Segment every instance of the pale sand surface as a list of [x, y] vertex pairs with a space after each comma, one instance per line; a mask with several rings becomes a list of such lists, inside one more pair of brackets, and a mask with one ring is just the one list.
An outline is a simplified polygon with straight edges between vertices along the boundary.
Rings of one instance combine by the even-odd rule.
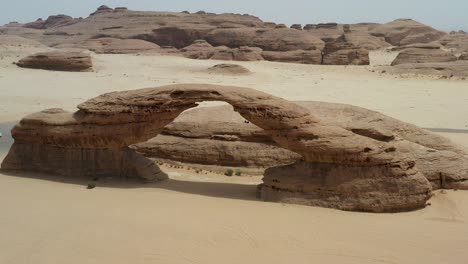
[[[468, 192], [458, 191], [438, 192], [431, 201], [432, 206], [415, 212], [395, 214], [370, 214], [345, 212], [320, 208], [260, 202], [255, 199], [255, 185], [260, 181], [260, 177], [230, 178], [218, 175], [193, 175], [186, 171], [163, 167], [171, 175], [172, 181], [158, 184], [144, 185], [133, 183], [99, 183], [96, 189], [86, 190], [85, 182], [65, 183], [63, 178], [43, 180], [0, 174], [0, 263], [10, 264], [43, 263], [244, 263], [326, 263], [466, 263], [468, 259]], [[157, 86], [174, 83], [216, 83], [251, 87], [292, 100], [317, 100], [352, 104], [372, 109], [420, 126], [433, 128], [468, 129], [468, 81], [399, 78], [370, 72], [367, 67], [314, 66], [263, 62], [235, 62], [248, 68], [255, 73], [247, 76], [224, 76], [205, 74], [204, 69], [223, 62], [191, 60], [165, 56], [95, 55], [96, 73], [69, 73], [19, 69], [11, 63], [14, 58], [0, 59], [0, 124], [0, 129], [4, 135], [0, 140], [0, 161], [11, 143], [7, 132], [11, 125], [4, 125], [9, 121], [16, 121], [26, 114], [52, 107], [62, 107], [71, 111], [80, 102], [105, 92]], [[468, 133], [441, 133], [466, 146]]]

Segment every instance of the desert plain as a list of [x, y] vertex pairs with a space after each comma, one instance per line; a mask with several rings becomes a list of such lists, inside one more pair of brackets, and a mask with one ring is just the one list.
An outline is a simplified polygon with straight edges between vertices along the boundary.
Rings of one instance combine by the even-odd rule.
[[[11, 264], [40, 263], [181, 263], [375, 263], [465, 263], [468, 259], [468, 191], [436, 190], [426, 208], [409, 212], [383, 214], [348, 212], [331, 209], [260, 201], [256, 197], [256, 189], [262, 176], [229, 177], [207, 170], [199, 173], [189, 167], [164, 164], [160, 166], [171, 178], [163, 182], [143, 184], [134, 180], [100, 179], [95, 189], [86, 189], [87, 181], [31, 172], [23, 173], [0, 172], [0, 263]], [[0, 161], [5, 157], [13, 141], [9, 131], [23, 116], [49, 108], [62, 108], [74, 112], [79, 103], [107, 92], [129, 90], [173, 84], [194, 83], [230, 85], [253, 88], [292, 101], [321, 101], [354, 105], [373, 110], [429, 130], [448, 138], [468, 149], [468, 83], [465, 79], [423, 75], [391, 74], [378, 68], [389, 63], [389, 57], [397, 56], [388, 51], [370, 51], [371, 64], [366, 66], [342, 65], [310, 65], [263, 61], [234, 62], [250, 70], [248, 75], [211, 73], [206, 70], [214, 65], [232, 62], [213, 60], [194, 60], [177, 56], [154, 54], [92, 54], [94, 72], [64, 72], [19, 68], [13, 62], [44, 49], [30, 45], [0, 49]], [[219, 102], [201, 103], [200, 108], [226, 104]]]

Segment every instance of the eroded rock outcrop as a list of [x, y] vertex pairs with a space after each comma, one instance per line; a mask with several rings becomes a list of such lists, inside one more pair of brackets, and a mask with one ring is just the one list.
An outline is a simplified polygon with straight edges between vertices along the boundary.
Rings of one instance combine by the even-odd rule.
[[266, 59], [264, 60], [279, 62], [291, 63], [312, 64], [322, 64], [322, 52], [319, 50], [298, 50], [296, 51], [279, 52], [277, 51], [266, 51], [262, 52], [262, 56]]
[[64, 26], [73, 24], [77, 22], [79, 22], [78, 21], [69, 16], [62, 14], [58, 15], [50, 16], [45, 20], [39, 19], [34, 22], [28, 23], [23, 26], [27, 28], [41, 29], [45, 29]]
[[397, 19], [397, 20], [384, 24], [374, 27], [369, 33], [373, 35], [379, 37], [384, 37], [387, 42], [395, 46], [405, 45], [417, 43], [429, 43], [438, 40], [447, 34], [437, 30], [433, 28], [410, 19]]
[[329, 65], [369, 65], [370, 62], [369, 57], [369, 51], [355, 46], [347, 41], [344, 35], [333, 41], [327, 42], [323, 51], [323, 59], [322, 64]]
[[211, 74], [233, 75], [246, 75], [251, 73], [252, 72], [248, 69], [240, 65], [234, 64], [217, 64], [207, 69], [207, 72]]
[[182, 49], [181, 50], [183, 56], [187, 58], [196, 59], [206, 59], [234, 61], [255, 61], [264, 60], [262, 54], [262, 50], [259, 48], [249, 47], [243, 46], [239, 48], [231, 48], [224, 46], [219, 46], [215, 47], [210, 44], [204, 40], [197, 40], [191, 45]]
[[464, 52], [466, 53], [462, 53], [459, 58], [459, 60], [464, 60], [468, 61], [468, 52]]
[[392, 63], [392, 66], [403, 64], [414, 63], [432, 63], [451, 62], [456, 61], [458, 58], [451, 53], [440, 49], [435, 48], [408, 48], [401, 51], [396, 58]]
[[39, 53], [28, 56], [18, 61], [17, 64], [19, 67], [36, 69], [40, 69], [62, 71], [90, 71], [92, 68], [92, 62], [91, 55], [83, 50], [77, 49], [63, 49], [61, 50], [57, 50], [46, 52]]
[[96, 53], [109, 54], [124, 54], [147, 53], [152, 53], [160, 51], [160, 46], [156, 44], [142, 40], [136, 39], [128, 39], [106, 38], [99, 38], [97, 39], [92, 39], [88, 40], [75, 44], [62, 44], [53, 47], [56, 48], [72, 48], [87, 49]]
[[[269, 167], [290, 164], [294, 160], [301, 160], [293, 152], [281, 149], [264, 131], [252, 124], [246, 123], [244, 118], [236, 113], [228, 106], [200, 108], [185, 112], [172, 124], [166, 127], [162, 132], [163, 137], [159, 136], [147, 142], [136, 144], [136, 149], [149, 157], [161, 158], [185, 162], [211, 165], [255, 167]], [[436, 189], [445, 188], [461, 188], [468, 189], [468, 151], [447, 139], [407, 123], [402, 122], [377, 112], [349, 105], [309, 101], [296, 103], [306, 108], [319, 117], [323, 123], [341, 127], [351, 132], [383, 142], [392, 142], [398, 150], [411, 156], [415, 159], [417, 167]], [[214, 151], [219, 151], [219, 155], [224, 157], [228, 155], [235, 160], [235, 165], [227, 160], [205, 159], [196, 153], [211, 152], [207, 157], [215, 155]], [[255, 149], [251, 149], [248, 144], [253, 142], [259, 151], [258, 159], [255, 155]], [[230, 151], [234, 141], [238, 144], [238, 152]], [[182, 150], [181, 145], [194, 151], [190, 152]], [[172, 144], [164, 144], [168, 138]], [[197, 148], [208, 148], [201, 151]]]
[[454, 33], [448, 34], [441, 38], [441, 39], [437, 41], [446, 48], [458, 53], [468, 52], [468, 34], [463, 32], [456, 32]]
[[378, 212], [408, 210], [424, 207], [431, 194], [432, 186], [416, 167], [414, 159], [403, 153], [392, 143], [378, 140], [357, 134], [340, 127], [325, 124], [305, 108], [291, 102], [252, 89], [198, 84], [188, 84], [104, 94], [79, 105], [79, 111], [72, 113], [56, 110], [50, 110], [26, 117], [11, 131], [15, 142], [2, 164], [2, 169], [46, 171], [67, 175], [100, 175], [113, 174], [142, 177], [148, 180], [164, 179], [158, 167], [127, 147], [133, 144], [146, 141], [156, 136], [183, 111], [195, 107], [199, 101], [224, 101], [232, 105], [240, 115], [265, 131], [279, 146], [301, 155], [304, 161], [283, 167], [270, 168], [265, 176], [264, 184], [259, 187], [260, 196], [265, 200], [324, 206], [348, 210], [370, 211]]

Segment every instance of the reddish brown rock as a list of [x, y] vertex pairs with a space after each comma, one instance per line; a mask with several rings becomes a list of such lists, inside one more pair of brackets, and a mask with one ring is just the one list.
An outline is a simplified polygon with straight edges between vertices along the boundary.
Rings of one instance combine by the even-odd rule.
[[57, 50], [53, 51], [34, 54], [20, 60], [16, 63], [20, 67], [27, 68], [40, 69], [62, 71], [90, 71], [92, 68], [92, 60], [90, 55], [82, 50], [70, 49], [66, 49], [62, 50]]
[[114, 11], [115, 10], [105, 5], [100, 5], [102, 6], [98, 7], [96, 11], [90, 14], [90, 16], [98, 15], [101, 14], [110, 13]]
[[462, 53], [459, 58], [459, 60], [467, 60], [468, 62], [468, 52], [464, 52], [466, 53]]
[[153, 43], [141, 40], [135, 39], [127, 39], [105, 38], [99, 38], [97, 39], [92, 39], [88, 40], [75, 44], [64, 44], [53, 47], [56, 48], [76, 48], [87, 49], [96, 53], [109, 54], [124, 54], [147, 53], [152, 53], [160, 51], [160, 46]]
[[196, 40], [192, 45], [182, 48], [181, 51], [184, 57], [185, 57], [193, 59], [209, 59], [215, 54], [217, 50], [221, 50], [228, 49], [227, 47], [218, 47], [216, 48], [204, 40]]
[[323, 59], [322, 64], [329, 65], [369, 65], [370, 62], [369, 57], [369, 52], [368, 50], [357, 47], [346, 41], [347, 40], [344, 35], [334, 41], [327, 42], [323, 51]]
[[439, 78], [448, 78], [455, 77], [465, 79], [468, 77], [468, 61], [462, 60], [457, 61], [437, 63], [408, 63], [391, 66], [383, 67], [378, 67], [378, 71], [386, 71], [387, 73], [402, 76], [402, 75], [419, 76], [421, 75]]
[[455, 32], [457, 33], [448, 34], [441, 38], [441, 39], [437, 41], [446, 48], [458, 53], [468, 52], [468, 34], [460, 32]]
[[399, 19], [389, 23], [381, 25], [374, 27], [370, 32], [370, 34], [380, 37], [384, 37], [386, 41], [393, 45], [397, 46], [418, 43], [427, 43], [438, 40], [446, 34], [433, 28], [410, 19]]
[[217, 29], [210, 32], [206, 38], [207, 41], [213, 45], [218, 46], [224, 45], [233, 48], [244, 46], [258, 47], [266, 51], [282, 51], [323, 49], [323, 42], [311, 35], [305, 34], [300, 31], [291, 29], [270, 29], [266, 28], [261, 30], [253, 28], [238, 28], [236, 29]]
[[212, 67], [208, 68], [207, 72], [211, 74], [234, 75], [242, 75], [251, 74], [250, 70], [240, 65], [232, 64], [217, 64]]
[[60, 15], [50, 16], [44, 22], [42, 19], [38, 19], [37, 21], [30, 23], [25, 24], [24, 27], [28, 28], [41, 29], [46, 29], [65, 26], [73, 24], [78, 22], [78, 21], [69, 16], [61, 14]]
[[[175, 122], [164, 129], [162, 133], [171, 139], [172, 144], [164, 144], [166, 138], [155, 137], [150, 143], [141, 143], [136, 145], [139, 152], [141, 147], [143, 152], [146, 156], [185, 162], [192, 160], [196, 163], [211, 165], [235, 166], [227, 160], [206, 159], [202, 157], [191, 157], [204, 150], [197, 149], [206, 147], [214, 152], [216, 148], [222, 156], [230, 154], [235, 161], [245, 161], [241, 163], [236, 163], [237, 166], [254, 167], [266, 167], [277, 165], [291, 164], [291, 158], [301, 159], [284, 150], [279, 151], [279, 146], [261, 129], [248, 123], [229, 106], [201, 108], [183, 113]], [[397, 120], [376, 112], [354, 106], [321, 102], [298, 102], [315, 114], [326, 124], [341, 127], [354, 133], [384, 142], [393, 142], [398, 150], [408, 154], [415, 159], [417, 167], [436, 189], [445, 188], [463, 188], [463, 184], [468, 180], [468, 159], [466, 150], [447, 139], [412, 125]], [[225, 149], [229, 149], [233, 142], [238, 142], [239, 152], [224, 152], [223, 144], [227, 144]], [[260, 153], [257, 160], [255, 154], [256, 150], [249, 149], [248, 144], [253, 142]], [[185, 146], [193, 151], [189, 152], [172, 146], [179, 144]], [[268, 150], [275, 159], [265, 159], [268, 155], [266, 151], [259, 150]], [[198, 139], [203, 140], [203, 144], [198, 144]], [[211, 143], [216, 147], [208, 147]], [[216, 154], [211, 152], [210, 156]]]
[[233, 61], [254, 61], [263, 60], [261, 53], [263, 51], [259, 48], [244, 47], [236, 48], [231, 49], [225, 46], [214, 47], [206, 41], [202, 40], [197, 40], [191, 45], [182, 49], [181, 48], [182, 55], [188, 58], [195, 59], [208, 59]]
[[322, 60], [322, 52], [319, 50], [299, 50], [295, 51], [282, 52], [272, 51], [267, 51], [261, 52], [265, 60], [279, 62], [293, 63], [310, 64], [321, 64]]
[[293, 24], [293, 26], [292, 24], [290, 28], [292, 29], [301, 30], [302, 30], [302, 25], [300, 24]]
[[166, 177], [154, 163], [128, 148], [129, 145], [149, 140], [159, 134], [161, 130], [183, 112], [202, 101], [224, 101], [234, 106], [237, 112], [252, 123], [265, 130], [278, 145], [302, 156], [303, 161], [292, 165], [267, 169], [263, 184], [259, 188], [260, 195], [264, 200], [322, 206], [350, 210], [381, 212], [408, 210], [424, 207], [431, 194], [432, 186], [418, 170], [413, 159], [399, 150], [393, 143], [378, 140], [357, 134], [340, 127], [325, 124], [306, 109], [286, 100], [247, 88], [192, 84], [187, 84], [105, 94], [79, 105], [79, 111], [72, 113], [56, 110], [50, 110], [25, 117], [11, 132], [15, 142], [2, 164], [2, 169], [43, 171], [69, 175], [107, 175], [136, 176], [151, 180], [160, 180]]
[[392, 66], [403, 64], [418, 63], [432, 63], [451, 62], [456, 61], [457, 57], [452, 54], [452, 53], [444, 51], [440, 49], [411, 48], [409, 48], [400, 52], [394, 61], [392, 62]]
[[329, 23], [321, 23], [317, 25], [316, 24], [316, 29], [322, 29], [320, 28], [327, 29], [336, 29], [338, 28], [338, 24], [333, 22]]

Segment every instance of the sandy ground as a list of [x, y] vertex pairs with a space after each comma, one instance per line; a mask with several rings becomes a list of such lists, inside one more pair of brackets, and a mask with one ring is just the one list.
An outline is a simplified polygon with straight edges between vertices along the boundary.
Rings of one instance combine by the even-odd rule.
[[[85, 181], [65, 182], [63, 178], [38, 179], [0, 174], [0, 264], [93, 263], [268, 263], [368, 263], [468, 263], [468, 192], [452, 191], [436, 194], [428, 208], [410, 213], [390, 214], [364, 214], [310, 207], [260, 202], [255, 199], [255, 186], [261, 179], [257, 177], [233, 178], [216, 175], [196, 175], [165, 167], [172, 180], [161, 184], [142, 185], [130, 182], [125, 183], [99, 182], [97, 189], [87, 190]], [[205, 69], [221, 62], [191, 60], [174, 57], [157, 56], [103, 55], [95, 56], [96, 73], [69, 73], [19, 69], [10, 63], [17, 59], [16, 55], [3, 57], [0, 61], [0, 130], [4, 134], [0, 141], [0, 161], [6, 153], [11, 142], [8, 132], [12, 124], [26, 114], [53, 107], [60, 107], [71, 110], [80, 102], [105, 92], [149, 87], [175, 83], [205, 83], [234, 85], [250, 87], [292, 100], [318, 100], [352, 104], [372, 109], [423, 127], [441, 129], [452, 129], [450, 133], [441, 133], [468, 147], [468, 135], [463, 131], [468, 129], [468, 81], [437, 80], [422, 78], [402, 78], [370, 72], [370, 67], [313, 66], [264, 62], [235, 62], [248, 68], [254, 73], [248, 76], [224, 76], [205, 73]]]

